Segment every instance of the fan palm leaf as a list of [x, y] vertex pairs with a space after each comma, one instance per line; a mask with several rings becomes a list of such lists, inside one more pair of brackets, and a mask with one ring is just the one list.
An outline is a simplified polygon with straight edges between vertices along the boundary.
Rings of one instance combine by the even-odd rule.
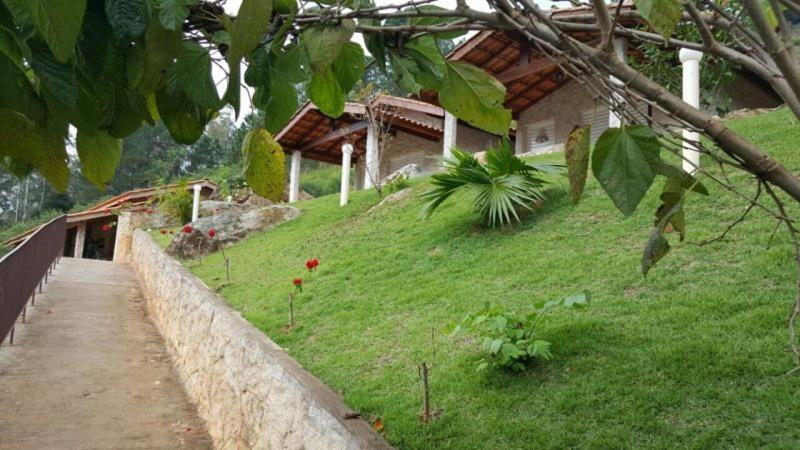
[[470, 194], [474, 208], [481, 214], [486, 224], [492, 227], [520, 220], [517, 210], [523, 208], [530, 209], [532, 204], [544, 200], [543, 188], [548, 182], [534, 175], [538, 173], [557, 173], [560, 166], [544, 164], [529, 164], [514, 155], [507, 143], [486, 153], [486, 164], [482, 163], [469, 153], [453, 148], [451, 158], [443, 160], [444, 171], [433, 175], [431, 181], [432, 187], [420, 196], [423, 206], [420, 213], [421, 217], [428, 217], [443, 203], [456, 192], [462, 190]]

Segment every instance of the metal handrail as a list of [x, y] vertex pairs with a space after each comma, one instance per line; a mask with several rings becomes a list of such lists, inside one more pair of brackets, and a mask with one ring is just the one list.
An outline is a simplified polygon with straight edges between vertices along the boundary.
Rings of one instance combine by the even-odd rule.
[[0, 344], [10, 335], [10, 344], [13, 344], [14, 327], [20, 317], [24, 323], [28, 300], [34, 305], [37, 286], [40, 293], [42, 292], [42, 282], [46, 283], [57, 260], [63, 253], [66, 231], [66, 216], [60, 216], [42, 226], [6, 255], [0, 259]]

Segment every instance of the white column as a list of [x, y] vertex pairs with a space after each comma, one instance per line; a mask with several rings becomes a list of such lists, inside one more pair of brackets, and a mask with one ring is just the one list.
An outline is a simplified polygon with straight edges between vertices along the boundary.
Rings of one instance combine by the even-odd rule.
[[358, 158], [358, 162], [355, 165], [355, 171], [354, 190], [360, 190], [364, 189], [364, 182], [366, 170], [365, 169], [365, 158]]
[[353, 146], [346, 142], [342, 147], [342, 165], [341, 174], [340, 197], [340, 206], [344, 206], [348, 204], [349, 199], [350, 177], [351, 156], [353, 151]]
[[452, 155], [452, 148], [456, 146], [458, 119], [452, 114], [446, 111], [445, 110], [443, 129], [443, 150], [442, 154], [444, 158], [450, 158]]
[[129, 262], [132, 249], [132, 245], [134, 226], [133, 212], [122, 212], [117, 217], [116, 233], [113, 260], [114, 262], [127, 263]]
[[298, 150], [293, 150], [291, 158], [290, 176], [289, 195], [289, 202], [292, 203], [297, 202], [299, 196], [300, 180], [299, 182], [300, 175], [301, 157], [301, 152]]
[[[694, 50], [683, 48], [679, 52], [679, 58], [682, 64], [682, 97], [684, 102], [696, 108], [699, 108], [700, 98], [700, 61], [704, 53]], [[696, 142], [699, 141], [699, 133], [684, 128], [683, 133], [683, 170], [693, 175], [699, 167], [700, 161], [700, 154], [692, 144], [686, 141]]]
[[192, 212], [192, 222], [196, 221], [199, 217], [200, 199], [200, 194], [202, 189], [202, 185], [195, 184], [193, 187], [194, 192]]
[[[627, 41], [623, 38], [613, 38], [613, 45], [616, 56], [624, 62], [627, 60]], [[622, 122], [621, 117], [616, 114], [612, 108], [609, 109], [609, 128], [620, 127]], [[618, 94], [614, 94], [611, 100], [611, 105], [621, 105], [623, 99]], [[610, 77], [612, 83], [619, 85], [622, 83], [616, 78], [612, 76]]]
[[378, 135], [372, 124], [370, 123], [367, 130], [367, 134], [365, 160], [365, 167], [364, 188], [369, 189], [374, 185], [373, 180], [377, 183], [379, 180], [379, 166], [378, 143]]
[[79, 222], [76, 229], [76, 235], [74, 252], [74, 258], [83, 258], [83, 251], [85, 242], [86, 228], [86, 222]]

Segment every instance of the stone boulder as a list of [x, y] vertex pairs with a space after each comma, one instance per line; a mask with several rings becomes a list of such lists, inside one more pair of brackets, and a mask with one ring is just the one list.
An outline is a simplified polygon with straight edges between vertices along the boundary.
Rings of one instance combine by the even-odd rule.
[[409, 179], [414, 178], [428, 174], [420, 165], [415, 163], [411, 163], [404, 166], [389, 175], [382, 180], [381, 185], [387, 185], [395, 181], [400, 178]]
[[[179, 232], [166, 251], [173, 256], [186, 259], [194, 259], [218, 250], [220, 245], [237, 242], [254, 233], [268, 230], [284, 222], [294, 219], [299, 216], [300, 210], [291, 206], [281, 204], [255, 208], [249, 208], [239, 205], [235, 205], [217, 214], [200, 218], [190, 224], [194, 230], [190, 233]], [[217, 233], [214, 239], [208, 238], [208, 231], [213, 228]]]
[[230, 202], [214, 200], [204, 200], [200, 202], [200, 208], [199, 212], [201, 217], [209, 216], [221, 213], [237, 206], [234, 203]]
[[397, 202], [405, 199], [411, 196], [412, 190], [411, 188], [406, 188], [391, 194], [382, 199], [379, 203], [372, 207], [367, 211], [367, 214], [371, 214], [385, 205], [391, 203]]
[[200, 229], [194, 228], [191, 233], [179, 232], [167, 248], [167, 253], [174, 257], [181, 259], [197, 259], [203, 256], [217, 251], [223, 245], [221, 241], [215, 239], [211, 239], [206, 232], [201, 231]]

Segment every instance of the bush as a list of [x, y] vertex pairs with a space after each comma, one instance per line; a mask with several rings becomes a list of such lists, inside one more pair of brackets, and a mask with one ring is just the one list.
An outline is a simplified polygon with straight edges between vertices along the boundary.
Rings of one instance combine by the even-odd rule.
[[559, 306], [571, 307], [587, 304], [590, 300], [590, 293], [586, 291], [562, 299], [549, 301], [538, 307], [532, 312], [523, 316], [497, 305], [486, 304], [484, 308], [474, 313], [469, 314], [459, 323], [451, 322], [445, 331], [452, 336], [464, 330], [477, 334], [481, 343], [481, 347], [486, 355], [478, 362], [477, 371], [492, 367], [499, 367], [516, 371], [523, 371], [529, 362], [537, 358], [548, 360], [552, 357], [550, 342], [537, 338], [537, 327], [550, 311]]
[[245, 163], [244, 178], [255, 193], [274, 202], [280, 202], [285, 189], [285, 170], [284, 151], [270, 133], [263, 129], [253, 129], [245, 137], [242, 150]]
[[486, 152], [486, 164], [480, 163], [473, 155], [454, 148], [453, 157], [445, 160], [443, 164], [446, 171], [431, 176], [433, 187], [422, 194], [423, 208], [420, 215], [427, 218], [446, 200], [457, 191], [463, 190], [472, 194], [472, 202], [475, 208], [482, 216], [484, 223], [492, 227], [511, 222], [512, 217], [518, 221], [517, 208], [523, 207], [531, 210], [531, 204], [545, 200], [543, 188], [548, 182], [534, 175], [540, 173], [554, 173], [562, 171], [559, 166], [544, 164], [529, 164], [514, 155], [509, 146], [507, 141], [499, 147]]
[[409, 178], [404, 174], [400, 174], [395, 178], [383, 187], [383, 194], [389, 194], [400, 191], [407, 188], [411, 185]]
[[180, 224], [185, 224], [191, 222], [192, 217], [193, 197], [188, 188], [188, 183], [184, 181], [180, 183], [177, 188], [166, 191], [158, 196], [158, 207], [162, 212], [175, 221]]
[[[320, 197], [339, 193], [341, 185], [341, 167], [333, 165], [328, 167], [322, 167], [301, 173], [300, 180], [301, 189], [307, 193], [315, 197]], [[351, 170], [351, 182], [354, 178], [354, 170]]]

